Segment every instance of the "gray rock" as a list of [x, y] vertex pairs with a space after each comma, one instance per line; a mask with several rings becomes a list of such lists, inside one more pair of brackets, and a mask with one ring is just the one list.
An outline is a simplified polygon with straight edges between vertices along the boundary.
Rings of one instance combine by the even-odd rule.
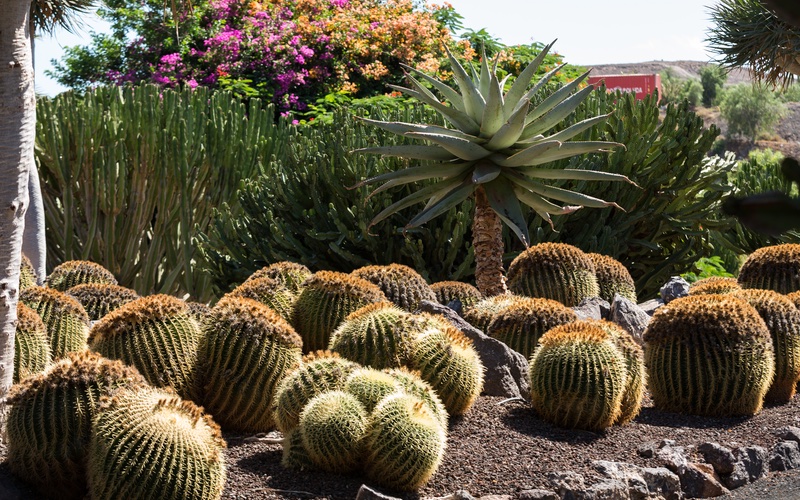
[[689, 498], [705, 498], [721, 496], [730, 491], [714, 477], [713, 467], [708, 464], [689, 463], [681, 467], [677, 473], [679, 477], [682, 490], [685, 496]]
[[658, 450], [666, 446], [672, 446], [677, 443], [673, 440], [666, 439], [659, 442], [653, 441], [646, 442], [639, 445], [637, 449], [638, 454], [643, 458], [653, 458]]
[[560, 472], [548, 473], [547, 477], [552, 487], [562, 500], [584, 499], [584, 495], [585, 485], [585, 480], [583, 476], [577, 473], [570, 471]]
[[680, 476], [680, 469], [686, 467], [688, 463], [684, 448], [670, 444], [667, 444], [656, 450], [655, 455], [661, 465], [662, 465]]
[[611, 305], [610, 320], [619, 325], [631, 334], [635, 341], [641, 345], [643, 343], [642, 336], [651, 318], [648, 314], [641, 309], [638, 305], [616, 293]]
[[729, 489], [734, 489], [754, 481], [766, 475], [767, 471], [767, 463], [768, 453], [766, 449], [758, 446], [749, 446], [751, 447], [737, 448], [733, 451], [737, 459], [733, 472], [729, 475], [721, 477], [721, 482]]
[[478, 500], [513, 500], [514, 497], [511, 495], [488, 495], [484, 496], [480, 496]]
[[666, 304], [675, 299], [688, 295], [690, 285], [687, 281], [679, 276], [673, 276], [667, 283], [660, 288], [660, 295], [662, 300]]
[[626, 484], [620, 481], [612, 479], [608, 479], [592, 485], [583, 492], [583, 496], [577, 498], [583, 498], [587, 500], [629, 500], [632, 498]]
[[780, 428], [773, 433], [782, 440], [787, 441], [794, 441], [800, 444], [800, 428], [792, 426], [786, 426]]
[[559, 495], [554, 492], [550, 490], [538, 489], [533, 489], [531, 490], [524, 490], [519, 493], [518, 500], [560, 500]]
[[421, 301], [420, 306], [420, 311], [443, 316], [471, 340], [485, 368], [485, 373], [483, 394], [510, 398], [521, 397], [528, 400], [530, 396], [530, 390], [527, 377], [528, 363], [524, 357], [501, 342], [486, 335], [471, 325], [448, 307], [431, 301]]
[[357, 493], [356, 500], [400, 500], [399, 498], [386, 495], [379, 492], [365, 485], [363, 483]]
[[662, 498], [665, 500], [682, 500], [684, 497], [681, 487], [680, 478], [674, 473], [663, 467], [655, 468], [641, 468], [641, 474], [647, 485], [649, 492], [656, 498]]
[[715, 471], [719, 474], [724, 475], [731, 474], [734, 470], [736, 462], [736, 458], [731, 450], [716, 443], [710, 442], [699, 444], [697, 449], [702, 454], [705, 461], [712, 465]]
[[780, 441], [775, 447], [769, 461], [770, 470], [775, 471], [783, 471], [800, 468], [800, 445], [795, 441]]
[[628, 491], [628, 495], [631, 499], [636, 500], [649, 498], [649, 488], [641, 473], [641, 468], [634, 465], [620, 462], [600, 461], [593, 461], [593, 466], [602, 476], [625, 484]]
[[577, 306], [571, 307], [580, 319], [608, 319], [610, 314], [611, 307], [608, 302], [599, 297], [586, 297]]
[[664, 301], [659, 298], [649, 300], [642, 303], [638, 304], [641, 309], [650, 316], [652, 317], [655, 311], [660, 307], [664, 305]]

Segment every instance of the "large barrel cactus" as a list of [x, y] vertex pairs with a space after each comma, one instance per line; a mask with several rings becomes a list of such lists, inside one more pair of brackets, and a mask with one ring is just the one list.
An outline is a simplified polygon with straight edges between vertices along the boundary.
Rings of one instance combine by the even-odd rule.
[[297, 294], [301, 291], [303, 282], [313, 274], [307, 267], [301, 264], [285, 261], [271, 264], [253, 273], [247, 280], [248, 281], [265, 277], [273, 279], [286, 286], [292, 293]]
[[286, 285], [275, 279], [265, 276], [259, 278], [249, 279], [229, 293], [228, 296], [237, 297], [241, 297], [255, 300], [269, 307], [279, 314], [285, 320], [291, 322], [294, 301], [296, 300], [296, 294], [289, 289]]
[[29, 258], [23, 254], [21, 258], [20, 277], [19, 289], [22, 290], [38, 284], [36, 272]]
[[19, 301], [17, 307], [17, 322], [15, 334], [14, 368], [13, 383], [17, 383], [35, 374], [43, 372], [51, 360], [50, 345], [45, 326], [38, 314], [33, 310]]
[[599, 296], [612, 304], [615, 294], [618, 294], [636, 304], [637, 300], [635, 283], [628, 270], [623, 264], [612, 257], [605, 255], [594, 253], [587, 254], [595, 266], [595, 274], [598, 282], [599, 290]]
[[88, 283], [74, 286], [68, 289], [66, 293], [80, 302], [86, 311], [92, 321], [97, 321], [110, 312], [129, 302], [140, 298], [137, 292], [131, 289], [117, 285], [100, 283]]
[[648, 384], [655, 406], [662, 410], [719, 417], [757, 414], [761, 410], [764, 397], [772, 383], [775, 371], [775, 356], [769, 329], [754, 307], [743, 300], [729, 295], [698, 295], [676, 299], [656, 311], [644, 334]]
[[782, 294], [769, 290], [747, 289], [732, 292], [732, 296], [745, 300], [756, 309], [766, 324], [771, 335], [775, 356], [775, 378], [765, 398], [768, 402], [783, 403], [789, 402], [795, 394], [797, 382], [800, 378], [800, 312], [791, 300]]
[[614, 424], [621, 414], [621, 404], [627, 382], [627, 373], [625, 360], [610, 333], [597, 325], [582, 321], [558, 326], [543, 335], [529, 365], [529, 379], [531, 387], [531, 404], [542, 418], [561, 427], [598, 431], [604, 430]]
[[547, 331], [559, 325], [578, 320], [578, 317], [574, 311], [561, 303], [550, 299], [525, 297], [513, 303], [496, 314], [490, 323], [486, 332], [489, 336], [499, 340], [529, 359], [538, 343], [538, 339]]
[[20, 301], [38, 313], [45, 325], [50, 343], [51, 354], [54, 360], [65, 357], [70, 352], [76, 352], [86, 349], [90, 325], [88, 316], [82, 305], [75, 299], [59, 291], [44, 287], [32, 286], [20, 293]]
[[521, 295], [553, 299], [567, 306], [576, 306], [585, 298], [599, 296], [600, 291], [592, 259], [578, 248], [571, 245], [560, 243], [541, 243], [532, 246], [518, 255], [511, 263], [508, 270], [508, 284], [510, 292]]
[[364, 439], [369, 427], [369, 416], [367, 411], [355, 396], [343, 391], [329, 391], [318, 395], [311, 399], [302, 411], [299, 424], [303, 445], [311, 462], [320, 469], [331, 472], [346, 473], [356, 469], [362, 461]]
[[800, 290], [800, 244], [781, 244], [757, 249], [748, 257], [741, 267], [738, 279], [739, 285], [743, 288], [767, 289], [786, 294]]
[[413, 315], [388, 302], [381, 302], [365, 306], [350, 314], [332, 334], [329, 346], [331, 350], [352, 361], [377, 369], [402, 366], [408, 364], [412, 345]]
[[623, 356], [625, 362], [627, 379], [620, 406], [620, 413], [614, 425], [622, 425], [632, 420], [639, 414], [646, 384], [646, 372], [644, 362], [644, 353], [642, 348], [625, 329], [615, 323], [604, 320], [588, 320], [588, 323], [596, 325], [608, 332], [617, 347]]
[[13, 473], [25, 481], [33, 484], [48, 497], [62, 499], [83, 499], [87, 494], [86, 463], [92, 423], [100, 398], [121, 387], [141, 388], [146, 386], [146, 382], [136, 370], [118, 361], [111, 361], [89, 351], [69, 353], [66, 358], [58, 361], [42, 374], [27, 379], [12, 388], [8, 401], [11, 406], [7, 425], [8, 465]]
[[470, 307], [484, 298], [480, 291], [475, 287], [467, 283], [456, 281], [442, 281], [431, 284], [431, 288], [435, 295], [437, 300], [440, 304], [447, 305], [456, 300], [460, 302], [463, 307]]
[[94, 422], [89, 448], [88, 479], [91, 498], [97, 500], [144, 500], [159, 499], [214, 500], [221, 497], [226, 475], [223, 453], [225, 443], [215, 422], [190, 401], [182, 400], [170, 390], [146, 388], [137, 390], [121, 390], [111, 398], [104, 400]]
[[186, 303], [179, 299], [166, 295], [155, 295], [141, 298], [126, 304], [105, 316], [91, 329], [89, 342], [92, 349], [111, 359], [118, 359], [137, 368], [151, 385], [158, 387], [172, 386], [182, 398], [191, 399], [196, 398], [195, 383], [195, 374], [198, 348], [202, 335], [199, 325], [192, 316]]
[[503, 294], [486, 298], [465, 308], [463, 312], [463, 317], [473, 326], [484, 332], [487, 332], [489, 324], [500, 311], [511, 305], [524, 299], [524, 297], [511, 294]]
[[87, 283], [118, 284], [117, 280], [112, 273], [100, 265], [89, 261], [71, 260], [62, 263], [55, 267], [47, 278], [46, 282], [48, 287], [63, 292], [74, 286]]
[[399, 264], [391, 264], [389, 265], [371, 265], [354, 270], [351, 274], [356, 277], [364, 279], [378, 286], [389, 301], [406, 311], [413, 312], [418, 309], [421, 300], [436, 301], [436, 296], [430, 286], [420, 274], [410, 267]]
[[303, 349], [306, 353], [327, 348], [332, 333], [349, 314], [368, 304], [385, 301], [386, 297], [376, 285], [365, 280], [342, 273], [330, 271], [321, 271], [306, 279], [303, 288], [294, 304], [292, 324], [303, 339]]
[[296, 368], [300, 364], [302, 341], [291, 326], [274, 311], [261, 303], [250, 299], [231, 296], [226, 296], [212, 309], [204, 325], [204, 337], [200, 345], [198, 356], [198, 400], [222, 427], [226, 429], [255, 432], [263, 432], [273, 429], [274, 423], [272, 409], [276, 387], [289, 370]]
[[732, 277], [726, 277], [713, 276], [701, 279], [691, 284], [689, 291], [689, 295], [718, 294], [723, 294], [733, 292], [741, 289], [737, 279]]

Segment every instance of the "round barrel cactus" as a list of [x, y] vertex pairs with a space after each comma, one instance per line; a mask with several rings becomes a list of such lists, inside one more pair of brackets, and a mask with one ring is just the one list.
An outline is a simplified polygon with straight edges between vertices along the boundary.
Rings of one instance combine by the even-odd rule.
[[346, 473], [355, 470], [362, 461], [364, 439], [369, 427], [368, 412], [355, 396], [343, 391], [329, 391], [318, 395], [311, 399], [302, 411], [299, 424], [303, 445], [311, 462], [319, 469], [331, 472]]
[[204, 337], [200, 345], [198, 356], [198, 400], [222, 427], [226, 429], [254, 432], [266, 432], [274, 427], [272, 408], [277, 385], [286, 374], [300, 364], [302, 341], [292, 327], [274, 311], [261, 303], [250, 299], [226, 295], [211, 311], [204, 325]]
[[89, 448], [88, 477], [90, 497], [97, 500], [111, 500], [126, 499], [135, 500], [164, 499], [215, 500], [221, 498], [226, 476], [223, 451], [226, 445], [216, 423], [198, 407], [189, 401], [183, 400], [170, 390], [146, 388], [135, 390], [122, 390], [104, 401], [94, 420]]
[[508, 270], [508, 284], [510, 292], [520, 295], [553, 299], [567, 306], [576, 306], [585, 298], [599, 296], [600, 291], [593, 261], [577, 247], [561, 243], [542, 243], [532, 246], [518, 255], [511, 263]]
[[186, 303], [189, 309], [191, 315], [198, 323], [202, 327], [207, 317], [211, 311], [211, 307], [204, 303], [193, 301], [187, 301]]
[[41, 374], [28, 378], [12, 388], [8, 401], [10, 408], [7, 424], [8, 465], [12, 472], [23, 480], [32, 484], [49, 498], [70, 499], [83, 499], [87, 494], [86, 465], [92, 422], [100, 398], [122, 387], [140, 388], [148, 385], [136, 370], [118, 361], [111, 361], [89, 351], [68, 354]]
[[74, 286], [68, 289], [65, 293], [79, 301], [86, 311], [92, 321], [96, 321], [117, 308], [141, 297], [134, 290], [117, 285], [100, 283], [88, 283]]
[[525, 298], [524, 297], [511, 294], [503, 294], [486, 298], [464, 309], [463, 314], [464, 319], [476, 328], [486, 333], [490, 323], [498, 313], [507, 307]]
[[275, 311], [286, 321], [291, 321], [292, 317], [293, 306], [296, 296], [286, 285], [275, 279], [265, 276], [259, 278], [249, 279], [229, 293], [229, 296], [246, 298], [255, 300], [262, 303]]
[[743, 288], [767, 289], [786, 294], [800, 290], [800, 244], [781, 244], [757, 249], [745, 260], [739, 272], [738, 283]]
[[34, 267], [28, 257], [23, 254], [21, 258], [20, 277], [19, 287], [20, 291], [33, 286], [37, 286], [38, 280]]
[[343, 387], [344, 391], [355, 396], [369, 414], [381, 400], [387, 396], [400, 390], [404, 390], [401, 384], [397, 378], [389, 374], [382, 371], [367, 367], [362, 367], [354, 370], [347, 379]]
[[531, 387], [531, 404], [542, 418], [561, 427], [600, 431], [610, 427], [620, 416], [622, 399], [625, 392], [627, 381], [626, 363], [611, 334], [599, 326], [583, 321], [579, 321], [555, 327], [543, 335], [529, 365], [529, 379]]
[[316, 467], [309, 457], [304, 445], [302, 437], [302, 431], [297, 427], [283, 434], [282, 453], [281, 465], [286, 468], [290, 469], [299, 470], [314, 469]]
[[111, 272], [100, 265], [89, 261], [71, 260], [62, 263], [55, 267], [47, 278], [46, 282], [48, 287], [63, 292], [74, 286], [87, 283], [118, 284], [116, 279]]
[[17, 303], [17, 322], [15, 334], [14, 368], [13, 383], [17, 383], [35, 374], [43, 372], [51, 360], [50, 345], [45, 326], [38, 314], [22, 302]]
[[716, 294], [723, 294], [741, 290], [737, 278], [727, 277], [712, 276], [701, 279], [691, 284], [689, 291], [689, 295]]
[[331, 335], [349, 314], [368, 304], [385, 301], [386, 297], [376, 285], [365, 280], [342, 273], [330, 271], [320, 271], [305, 280], [302, 290], [294, 303], [292, 323], [303, 340], [303, 349], [305, 353], [328, 348]]
[[371, 265], [354, 270], [351, 275], [368, 281], [378, 286], [389, 301], [406, 311], [413, 312], [417, 310], [420, 302], [424, 300], [436, 302], [436, 297], [430, 286], [420, 274], [408, 266], [396, 264], [388, 265]]
[[475, 287], [467, 283], [455, 281], [443, 281], [431, 284], [431, 288], [435, 295], [437, 300], [440, 304], [447, 305], [457, 299], [464, 307], [470, 307], [484, 298], [480, 291]]
[[405, 393], [415, 396], [425, 403], [439, 421], [443, 429], [447, 430], [448, 424], [448, 413], [446, 408], [434, 389], [427, 381], [423, 380], [419, 371], [409, 369], [406, 367], [384, 369], [384, 372], [396, 379]]
[[529, 359], [538, 343], [538, 339], [546, 332], [556, 326], [578, 320], [578, 317], [573, 310], [554, 300], [541, 298], [531, 298], [525, 297], [515, 302], [503, 309], [494, 316], [487, 329], [487, 335], [502, 342]]
[[137, 368], [151, 385], [158, 387], [171, 386], [185, 399], [196, 399], [195, 376], [198, 349], [202, 334], [198, 323], [192, 316], [186, 303], [174, 297], [160, 294], [141, 298], [126, 304], [105, 316], [91, 328], [89, 343], [92, 349], [111, 359], [118, 359]]
[[634, 303], [637, 302], [635, 283], [628, 270], [622, 263], [610, 256], [594, 253], [588, 253], [587, 255], [593, 263], [595, 267], [595, 273], [599, 288], [599, 296], [612, 304], [615, 294], [618, 294]]
[[733, 296], [744, 300], [754, 307], [766, 324], [771, 336], [775, 355], [775, 377], [765, 397], [766, 401], [777, 403], [790, 402], [796, 391], [796, 386], [800, 376], [800, 312], [791, 300], [786, 296], [770, 290], [747, 289], [732, 292]]
[[271, 264], [253, 273], [248, 279], [248, 281], [264, 277], [268, 277], [286, 286], [292, 293], [297, 294], [301, 291], [303, 282], [313, 274], [307, 267], [301, 264], [285, 261]]
[[627, 380], [625, 389], [621, 400], [620, 413], [614, 423], [616, 425], [622, 425], [633, 420], [639, 414], [646, 384], [646, 374], [643, 349], [626, 330], [614, 323], [604, 320], [587, 320], [588, 323], [596, 325], [603, 329], [609, 334], [625, 360]]
[[645, 359], [648, 375], [648, 384], [655, 406], [662, 410], [717, 417], [754, 415], [761, 410], [764, 397], [772, 383], [775, 371], [775, 355], [769, 330], [757, 310], [745, 301], [727, 294], [688, 296], [673, 300], [668, 306], [657, 309], [644, 333]]
[[365, 306], [350, 314], [332, 334], [329, 346], [331, 350], [352, 361], [377, 369], [407, 365], [410, 356], [411, 344], [411, 331], [413, 327], [413, 315], [388, 302], [381, 302]]
[[59, 291], [45, 287], [33, 286], [21, 292], [19, 299], [37, 313], [45, 324], [50, 344], [51, 356], [55, 359], [63, 358], [70, 352], [76, 352], [86, 349], [90, 325], [89, 317], [81, 304], [75, 299]]
[[299, 367], [288, 373], [278, 385], [274, 399], [274, 418], [277, 428], [285, 435], [296, 428], [299, 423], [299, 416], [306, 404], [317, 395], [330, 390], [340, 390], [344, 385], [349, 374], [360, 365], [345, 359], [330, 351], [318, 351], [307, 355], [302, 360]]
[[374, 410], [371, 419], [372, 424], [367, 433], [364, 443], [366, 453], [365, 472], [370, 479], [383, 486], [400, 490], [414, 490], [424, 485], [433, 475], [441, 463], [446, 446], [446, 432], [436, 416], [422, 400], [412, 395], [399, 393], [385, 398]]

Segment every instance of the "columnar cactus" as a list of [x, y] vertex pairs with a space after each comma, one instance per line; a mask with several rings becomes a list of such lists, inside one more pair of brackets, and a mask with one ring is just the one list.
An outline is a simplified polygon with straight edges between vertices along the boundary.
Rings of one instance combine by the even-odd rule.
[[69, 288], [66, 292], [66, 294], [78, 300], [85, 309], [91, 320], [96, 321], [112, 311], [127, 303], [140, 298], [137, 292], [131, 289], [117, 285], [100, 283], [86, 283]]
[[588, 322], [598, 326], [610, 334], [616, 346], [622, 354], [625, 361], [627, 380], [625, 389], [621, 400], [620, 413], [614, 424], [621, 425], [631, 421], [639, 414], [646, 384], [646, 372], [644, 362], [644, 353], [642, 348], [625, 329], [614, 323], [604, 320], [589, 320]]
[[301, 413], [299, 427], [302, 437], [303, 446], [313, 464], [320, 469], [331, 472], [344, 473], [352, 471], [360, 465], [362, 459], [364, 440], [369, 427], [369, 419], [368, 412], [355, 396], [343, 391], [329, 391], [318, 395], [311, 399]]
[[303, 349], [305, 353], [327, 348], [332, 333], [349, 314], [368, 304], [385, 301], [386, 297], [377, 286], [365, 280], [342, 273], [329, 271], [320, 271], [305, 280], [303, 288], [294, 304], [292, 324], [303, 339]]
[[94, 420], [89, 450], [88, 479], [91, 498], [98, 500], [136, 499], [145, 500], [158, 498], [167, 499], [214, 500], [221, 497], [226, 475], [223, 452], [226, 445], [216, 423], [198, 407], [189, 401], [182, 400], [170, 390], [146, 388], [137, 390], [122, 390], [101, 402], [101, 408]]
[[484, 332], [487, 332], [490, 323], [498, 313], [507, 307], [523, 299], [524, 297], [511, 294], [503, 294], [486, 298], [464, 309], [463, 316], [470, 324]]
[[274, 311], [261, 303], [250, 299], [226, 295], [211, 311], [204, 325], [204, 336], [198, 352], [198, 400], [222, 427], [226, 429], [255, 432], [266, 432], [274, 427], [272, 408], [277, 385], [286, 374], [300, 364], [302, 341], [292, 327]]
[[89, 317], [80, 303], [75, 299], [63, 293], [53, 289], [33, 285], [20, 293], [20, 301], [38, 313], [45, 325], [50, 343], [50, 348], [53, 359], [59, 359], [65, 357], [67, 353], [85, 350], [87, 346], [87, 338], [89, 334]]
[[796, 386], [800, 376], [800, 313], [792, 300], [781, 294], [770, 290], [748, 289], [732, 292], [733, 296], [744, 300], [754, 307], [766, 324], [771, 335], [775, 356], [775, 378], [765, 398], [769, 402], [783, 403], [790, 402], [796, 391]]
[[249, 279], [228, 294], [230, 296], [248, 298], [258, 301], [271, 308], [285, 320], [290, 322], [292, 318], [293, 304], [296, 299], [296, 295], [283, 283], [267, 276]]
[[712, 276], [701, 279], [691, 284], [689, 291], [689, 295], [716, 294], [724, 294], [741, 290], [737, 278], [727, 277]]
[[605, 255], [594, 253], [588, 253], [587, 255], [592, 261], [595, 267], [595, 273], [599, 287], [599, 296], [611, 304], [616, 293], [636, 304], [637, 299], [635, 283], [628, 270], [623, 264], [612, 257]]
[[141, 298], [126, 304], [105, 316], [91, 329], [89, 342], [92, 349], [111, 359], [118, 359], [137, 368], [149, 383], [156, 387], [172, 386], [182, 398], [195, 399], [195, 374], [198, 348], [202, 335], [199, 325], [192, 316], [186, 303], [179, 299], [165, 295], [154, 295]]
[[585, 298], [598, 296], [600, 291], [593, 262], [586, 254], [576, 247], [560, 243], [541, 243], [532, 246], [517, 256], [510, 265], [508, 271], [508, 284], [510, 292], [521, 295], [554, 299], [569, 307], [576, 306]]
[[285, 261], [271, 264], [253, 273], [248, 279], [248, 281], [264, 277], [268, 277], [273, 279], [286, 286], [292, 293], [297, 294], [302, 290], [302, 285], [305, 280], [313, 274], [307, 267], [301, 264]]
[[540, 337], [546, 332], [556, 326], [578, 320], [578, 317], [573, 310], [554, 300], [541, 298], [526, 298], [513, 303], [496, 314], [487, 328], [487, 335], [501, 341], [528, 359], [532, 355]]
[[377, 369], [401, 366], [408, 363], [411, 349], [411, 339], [413, 326], [412, 315], [389, 302], [381, 302], [365, 306], [350, 314], [332, 334], [329, 346], [331, 350], [352, 361]]
[[456, 299], [461, 303], [463, 307], [470, 307], [484, 298], [480, 291], [475, 287], [467, 283], [455, 281], [444, 281], [431, 284], [431, 290], [435, 293], [437, 300], [440, 304], [447, 305]]
[[562, 325], [552, 329], [540, 338], [539, 345], [530, 361], [529, 376], [531, 387], [531, 404], [542, 418], [561, 427], [600, 431], [614, 425], [621, 413], [621, 404], [627, 382], [627, 373], [625, 359], [615, 344], [611, 334], [599, 326], [583, 321]]
[[63, 292], [76, 285], [90, 283], [99, 283], [116, 285], [118, 282], [111, 272], [100, 265], [89, 261], [72, 260], [64, 262], [55, 267], [47, 278], [46, 282], [48, 287]]
[[416, 311], [421, 300], [436, 301], [436, 296], [429, 285], [422, 276], [413, 269], [407, 266], [398, 264], [376, 265], [366, 266], [355, 270], [351, 274], [356, 277], [364, 279], [378, 286], [382, 291], [387, 299], [402, 309], [411, 312]]
[[43, 372], [51, 360], [50, 345], [45, 326], [38, 314], [33, 310], [19, 301], [17, 307], [17, 322], [15, 334], [14, 368], [13, 383], [17, 383], [35, 374]]
[[729, 295], [689, 296], [673, 300], [668, 306], [657, 309], [643, 336], [645, 343], [645, 358], [648, 374], [648, 385], [656, 407], [664, 410], [710, 416], [754, 415], [761, 410], [764, 397], [772, 383], [775, 371], [775, 356], [769, 329], [754, 307], [743, 300]]
[[800, 244], [782, 244], [756, 249], [746, 260], [741, 267], [738, 279], [739, 285], [743, 288], [767, 289], [786, 294], [800, 290]]
[[7, 425], [8, 465], [14, 474], [35, 486], [48, 497], [63, 499], [83, 499], [86, 495], [86, 463], [92, 420], [97, 410], [98, 400], [121, 387], [141, 388], [147, 384], [136, 370], [118, 361], [111, 361], [88, 351], [68, 354], [65, 359], [59, 360], [42, 374], [28, 378], [12, 388], [8, 401], [11, 406]]
[[23, 254], [21, 259], [20, 278], [20, 282], [19, 287], [20, 291], [33, 286], [37, 285], [37, 276], [32, 264], [28, 257]]

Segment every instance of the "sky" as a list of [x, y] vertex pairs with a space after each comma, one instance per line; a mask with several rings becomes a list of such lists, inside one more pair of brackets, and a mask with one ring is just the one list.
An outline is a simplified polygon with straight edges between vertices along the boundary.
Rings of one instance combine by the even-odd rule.
[[[715, 4], [714, 0], [573, 0], [565, 3], [549, 0], [449, 0], [456, 11], [464, 17], [463, 23], [466, 28], [477, 30], [484, 28], [493, 36], [510, 45], [538, 42], [547, 43], [558, 38], [553, 50], [564, 56], [567, 62], [578, 65], [632, 63], [656, 60], [672, 61], [679, 60], [710, 61], [714, 55], [707, 52], [704, 40], [710, 26], [708, 6]], [[108, 29], [108, 24], [94, 15], [83, 18], [84, 28], [74, 35], [60, 30], [53, 36], [35, 40], [36, 92], [52, 96], [66, 90], [43, 73], [52, 67], [49, 60], [62, 58], [64, 46], [88, 45], [90, 30], [101, 32]]]

